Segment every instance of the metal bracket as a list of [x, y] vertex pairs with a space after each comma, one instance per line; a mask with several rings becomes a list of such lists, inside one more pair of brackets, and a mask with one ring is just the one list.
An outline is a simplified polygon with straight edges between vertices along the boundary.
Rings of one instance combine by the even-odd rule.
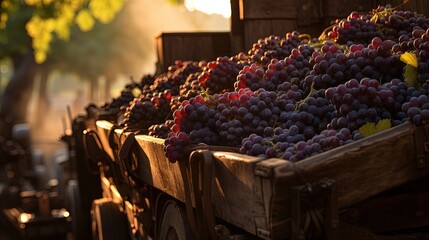
[[415, 126], [414, 137], [416, 153], [416, 165], [417, 169], [422, 169], [427, 167], [429, 159], [429, 143], [428, 139], [429, 131], [428, 126], [423, 125], [423, 126]]
[[[306, 239], [308, 235], [316, 234], [317, 235], [323, 235], [323, 239], [330, 240], [337, 240], [338, 236], [339, 214], [337, 200], [337, 192], [335, 180], [330, 179], [324, 179], [316, 183], [297, 186], [291, 188], [291, 240], [301, 240]], [[315, 231], [309, 229], [316, 229]]]

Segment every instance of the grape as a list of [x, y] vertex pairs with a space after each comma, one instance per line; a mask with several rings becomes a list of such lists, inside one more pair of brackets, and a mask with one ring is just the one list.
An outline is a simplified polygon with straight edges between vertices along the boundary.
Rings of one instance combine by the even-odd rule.
[[240, 70], [244, 66], [237, 59], [225, 57], [220, 57], [215, 61], [209, 62], [202, 73], [198, 78], [199, 84], [210, 94], [219, 93], [223, 91], [232, 91], [234, 88], [234, 83]]
[[151, 136], [159, 138], [166, 139], [171, 131], [171, 127], [174, 125], [174, 121], [172, 120], [167, 120], [166, 122], [162, 124], [158, 124], [152, 125], [148, 128], [148, 132], [149, 136]]
[[271, 35], [257, 41], [248, 52], [248, 54], [250, 57], [250, 62], [258, 65], [262, 67], [266, 67], [271, 61], [273, 59], [281, 60], [287, 57], [291, 54], [292, 49], [297, 48], [302, 41], [299, 37], [300, 34], [295, 31], [285, 34], [285, 38], [281, 38], [278, 36]]

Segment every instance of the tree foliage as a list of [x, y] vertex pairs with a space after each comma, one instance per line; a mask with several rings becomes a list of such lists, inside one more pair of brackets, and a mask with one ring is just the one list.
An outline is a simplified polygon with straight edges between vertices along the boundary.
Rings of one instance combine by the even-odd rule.
[[[16, 47], [31, 48], [34, 52], [34, 56], [37, 63], [43, 63], [46, 59], [49, 52], [52, 41], [56, 38], [67, 41], [70, 39], [70, 33], [72, 26], [77, 25], [83, 31], [88, 31], [92, 29], [96, 21], [103, 23], [107, 23], [113, 20], [115, 16], [122, 8], [124, 0], [27, 0], [23, 1], [19, 0], [2, 0], [0, 3], [0, 42], [3, 46], [11, 44], [10, 39], [17, 39], [10, 35], [18, 34], [17, 28], [12, 28], [14, 24], [24, 24], [26, 33], [30, 38], [31, 45], [30, 46], [24, 42], [15, 45]], [[18, 39], [24, 41], [29, 40], [20, 35]], [[26, 15], [21, 15], [24, 11]], [[25, 51], [24, 48], [19, 51]]]
[[138, 78], [141, 73], [141, 67], [148, 52], [153, 45], [142, 44], [141, 38], [145, 34], [136, 21], [130, 21], [130, 13], [133, 9], [133, 4], [126, 3], [120, 13], [108, 24], [103, 24], [97, 21], [89, 32], [83, 32], [77, 27], [71, 28], [72, 36], [69, 42], [59, 41], [55, 41], [51, 46], [51, 53], [46, 61], [50, 66], [62, 71], [76, 73], [83, 78], [94, 78], [109, 74], [116, 76], [119, 74], [132, 75]]

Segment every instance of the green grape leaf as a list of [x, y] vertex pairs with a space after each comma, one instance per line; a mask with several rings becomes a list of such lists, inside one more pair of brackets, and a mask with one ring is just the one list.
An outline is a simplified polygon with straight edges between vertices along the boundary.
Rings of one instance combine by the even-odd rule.
[[359, 129], [360, 134], [361, 134], [365, 137], [367, 137], [377, 133], [381, 132], [390, 128], [391, 128], [391, 120], [389, 119], [382, 119], [376, 124], [369, 122], [365, 124], [361, 127]]
[[402, 54], [401, 53], [400, 60], [408, 65], [410, 65], [414, 67], [415, 68], [417, 68], [418, 64], [417, 57], [414, 53], [406, 52]]
[[139, 88], [133, 88], [132, 91], [133, 96], [137, 98], [137, 97], [141, 96], [142, 92]]
[[376, 127], [374, 123], [369, 122], [363, 125], [363, 126], [359, 128], [359, 132], [365, 137], [367, 137], [371, 135], [375, 134], [376, 130]]
[[376, 133], [386, 130], [390, 128], [391, 128], [391, 123], [390, 119], [383, 119], [379, 121], [378, 122], [375, 126], [376, 130]]
[[413, 67], [413, 66], [408, 64], [405, 68], [404, 77], [405, 82], [408, 87], [414, 87], [418, 88], [418, 80], [417, 82], [418, 73], [417, 68]]

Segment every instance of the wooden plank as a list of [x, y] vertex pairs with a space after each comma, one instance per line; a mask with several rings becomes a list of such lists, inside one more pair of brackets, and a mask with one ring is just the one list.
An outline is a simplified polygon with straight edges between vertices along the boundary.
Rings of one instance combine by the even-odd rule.
[[374, 1], [372, 0], [362, 0], [358, 1], [352, 0], [323, 0], [323, 6], [324, 4], [323, 10], [324, 16], [327, 17], [343, 18], [348, 16], [352, 11], [363, 12], [367, 12], [371, 11], [374, 7]]
[[260, 39], [264, 38], [272, 34], [273, 34], [272, 25], [272, 20], [246, 20], [244, 23], [244, 46], [246, 50], [247, 51], [251, 49], [254, 43], [255, 43]]
[[300, 6], [296, 1], [292, 0], [275, 1], [259, 0], [240, 0], [240, 19], [265, 19], [282, 18], [286, 18], [293, 19], [297, 17], [297, 7]]
[[404, 124], [345, 146], [340, 147], [293, 164], [288, 164], [276, 168], [273, 186], [272, 225], [273, 239], [279, 239], [287, 234], [290, 223], [286, 216], [290, 215], [289, 187], [303, 184], [307, 182], [312, 183], [328, 178], [336, 180], [338, 191], [338, 207], [343, 208], [349, 206], [406, 182], [429, 174], [429, 168], [417, 169], [416, 165], [414, 143], [414, 127], [410, 122]]
[[257, 234], [255, 226], [255, 218], [263, 218], [265, 213], [261, 201], [262, 192], [257, 192], [260, 194], [255, 194], [255, 187], [258, 183], [257, 179], [254, 175], [254, 168], [257, 163], [263, 160], [263, 158], [249, 156], [245, 158], [240, 154], [236, 154], [228, 152], [214, 152], [214, 157], [216, 160], [214, 164], [214, 178], [212, 199], [215, 210], [215, 215], [220, 218], [243, 229], [248, 231], [253, 234]]
[[108, 137], [111, 130], [113, 126], [113, 124], [107, 121], [103, 121], [97, 121], [96, 124], [97, 128], [97, 132], [99, 136], [104, 150], [109, 156], [113, 161], [115, 158], [113, 151], [110, 146], [109, 144]]
[[173, 64], [176, 60], [191, 61], [198, 61], [202, 60], [211, 61], [220, 56], [230, 56], [231, 52], [231, 37], [230, 32], [181, 32], [177, 33], [161, 33], [157, 38], [157, 51], [159, 66], [165, 73], [169, 66]]
[[244, 27], [243, 22], [240, 18], [240, 13], [239, 0], [231, 0], [231, 29], [230, 27], [231, 35], [231, 51], [232, 55], [236, 55], [240, 52], [245, 52], [244, 45]]
[[183, 202], [185, 201], [184, 184], [178, 164], [172, 163], [166, 158], [163, 152], [163, 139], [156, 138], [144, 135], [137, 135], [135, 137], [140, 147], [133, 150], [134, 155], [139, 161], [139, 177], [153, 186], [169, 194], [175, 198]]

